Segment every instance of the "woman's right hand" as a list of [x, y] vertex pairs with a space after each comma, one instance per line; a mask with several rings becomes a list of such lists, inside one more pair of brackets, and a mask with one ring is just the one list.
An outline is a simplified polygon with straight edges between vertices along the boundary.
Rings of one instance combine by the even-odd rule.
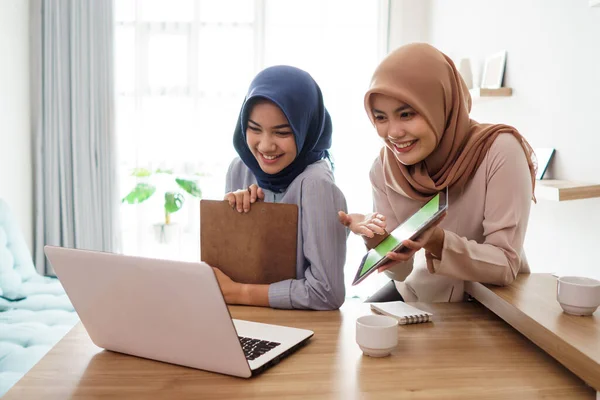
[[234, 192], [230, 192], [225, 195], [224, 200], [228, 201], [232, 208], [236, 208], [238, 212], [250, 212], [250, 205], [258, 200], [263, 200], [265, 196], [263, 189], [259, 187], [255, 184], [251, 184], [247, 189], [238, 190]]
[[340, 210], [338, 213], [339, 220], [342, 224], [350, 229], [355, 234], [364, 236], [368, 238], [373, 238], [377, 234], [381, 235], [386, 233], [385, 229], [386, 227], [385, 216], [379, 213], [372, 213], [367, 215], [355, 213], [351, 214], [347, 214]]

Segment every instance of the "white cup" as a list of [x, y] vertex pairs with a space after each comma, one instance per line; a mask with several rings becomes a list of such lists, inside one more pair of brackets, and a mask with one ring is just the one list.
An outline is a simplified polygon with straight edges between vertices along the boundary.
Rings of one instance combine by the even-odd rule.
[[566, 276], [558, 278], [557, 291], [557, 300], [566, 313], [574, 315], [592, 315], [600, 304], [600, 281], [591, 278], [572, 276]]
[[388, 316], [378, 315], [366, 315], [358, 318], [356, 322], [356, 341], [364, 354], [373, 357], [384, 357], [390, 354], [398, 344], [398, 321], [394, 318]]

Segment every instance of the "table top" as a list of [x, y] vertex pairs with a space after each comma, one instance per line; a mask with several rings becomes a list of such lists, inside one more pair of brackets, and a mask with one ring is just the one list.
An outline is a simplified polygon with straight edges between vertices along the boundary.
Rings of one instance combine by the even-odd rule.
[[136, 399], [161, 398], [169, 399], [216, 398], [238, 399], [265, 398], [337, 398], [341, 399], [394, 397], [415, 399], [452, 398], [468, 399], [545, 398], [593, 399], [596, 392], [577, 377], [487, 309], [476, 302], [434, 304], [410, 303], [434, 314], [432, 322], [398, 327], [399, 345], [388, 358], [365, 357], [355, 343], [355, 319], [370, 312], [368, 305], [349, 299], [339, 311], [321, 312], [276, 310], [265, 308], [231, 306], [230, 310], [234, 318], [311, 329], [316, 333], [307, 345], [262, 374], [250, 379], [237, 378], [129, 356], [100, 349], [92, 343], [82, 325], [78, 324], [20, 381], [5, 396], [2, 400], [116, 398]]
[[472, 283], [466, 284], [465, 290], [492, 311], [532, 341], [597, 390], [600, 391], [600, 308], [591, 316], [575, 316], [564, 313], [556, 299], [557, 278], [551, 274], [545, 273], [520, 274], [511, 285], [502, 287]]

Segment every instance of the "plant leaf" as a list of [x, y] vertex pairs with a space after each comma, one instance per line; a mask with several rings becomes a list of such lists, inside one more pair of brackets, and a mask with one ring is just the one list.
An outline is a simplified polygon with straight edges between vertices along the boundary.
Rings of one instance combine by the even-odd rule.
[[171, 169], [163, 169], [159, 168], [154, 172], [157, 173], [172, 174], [173, 172], [173, 170]]
[[122, 200], [123, 203], [134, 204], [142, 203], [153, 195], [156, 191], [156, 187], [147, 183], [138, 183]]
[[174, 213], [181, 209], [183, 205], [185, 198], [181, 193], [173, 192], [165, 192], [165, 202], [164, 206], [166, 213]]
[[202, 195], [201, 189], [199, 187], [197, 181], [188, 180], [179, 178], [174, 179], [178, 185], [185, 191], [191, 195], [195, 197], [200, 198]]
[[137, 177], [147, 177], [152, 175], [152, 172], [149, 170], [145, 168], [134, 168], [131, 175]]

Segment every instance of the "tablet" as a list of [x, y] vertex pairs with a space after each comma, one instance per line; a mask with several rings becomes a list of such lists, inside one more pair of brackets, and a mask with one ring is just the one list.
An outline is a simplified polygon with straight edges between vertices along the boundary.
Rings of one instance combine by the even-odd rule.
[[380, 243], [374, 248], [368, 251], [361, 263], [358, 269], [352, 285], [358, 284], [370, 274], [389, 260], [385, 255], [390, 251], [400, 252], [404, 247], [402, 243], [406, 239], [414, 240], [443, 216], [448, 207], [448, 194], [447, 189], [437, 194], [415, 213], [402, 223], [395, 229]]

